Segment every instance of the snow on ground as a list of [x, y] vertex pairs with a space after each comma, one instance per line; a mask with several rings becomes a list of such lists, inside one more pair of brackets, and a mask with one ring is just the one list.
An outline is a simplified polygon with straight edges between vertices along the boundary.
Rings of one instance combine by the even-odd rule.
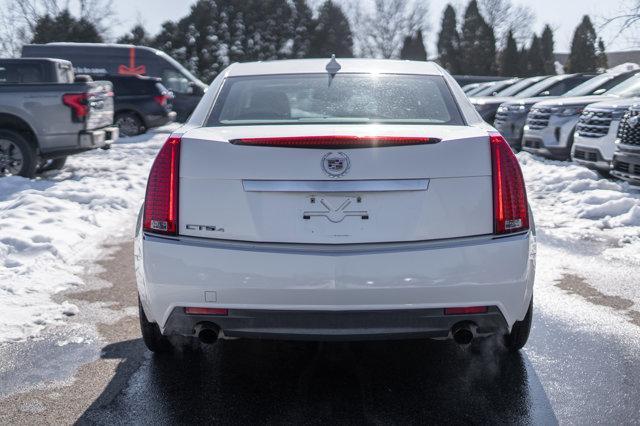
[[540, 242], [581, 251], [585, 243], [595, 242], [602, 247], [601, 253], [607, 260], [624, 260], [640, 265], [640, 189], [623, 182], [603, 178], [595, 172], [573, 163], [547, 160], [523, 152], [518, 154], [527, 186], [529, 200], [534, 212]]
[[167, 136], [165, 127], [164, 132], [153, 133], [133, 138], [122, 139], [108, 151], [96, 150], [70, 157], [65, 168], [58, 172], [50, 172], [34, 180], [17, 177], [0, 178], [0, 307], [0, 342], [19, 340], [35, 335], [46, 326], [62, 322], [65, 317], [77, 314], [79, 308], [67, 302], [60, 304], [51, 301], [52, 295], [83, 284], [78, 275], [83, 272], [83, 266], [95, 260], [104, 243], [131, 236], [136, 214], [142, 202], [149, 168], [155, 155]]

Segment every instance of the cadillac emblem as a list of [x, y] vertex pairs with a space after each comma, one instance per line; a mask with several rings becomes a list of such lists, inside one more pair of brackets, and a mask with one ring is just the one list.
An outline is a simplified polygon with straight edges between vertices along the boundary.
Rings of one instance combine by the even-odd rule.
[[341, 152], [330, 152], [323, 156], [321, 164], [323, 171], [331, 177], [335, 178], [340, 177], [346, 174], [349, 170], [350, 166], [350, 162], [349, 157], [345, 154]]

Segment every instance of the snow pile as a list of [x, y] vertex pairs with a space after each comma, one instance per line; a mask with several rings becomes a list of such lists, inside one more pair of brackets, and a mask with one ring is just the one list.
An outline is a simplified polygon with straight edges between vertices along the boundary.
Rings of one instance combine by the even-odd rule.
[[640, 189], [633, 187], [626, 183], [603, 179], [595, 172], [575, 164], [541, 159], [523, 152], [518, 154], [527, 185], [528, 195], [533, 211], [541, 241], [562, 246], [578, 244], [585, 241], [598, 241], [604, 243], [603, 253], [607, 256], [623, 258], [640, 262]]
[[108, 151], [98, 150], [70, 157], [65, 168], [58, 172], [47, 174], [35, 180], [30, 180], [20, 177], [8, 177], [0, 179], [0, 315], [0, 342], [18, 340], [35, 335], [46, 325], [58, 323], [64, 318], [78, 314], [78, 308], [67, 301], [59, 304], [52, 301], [51, 295], [82, 284], [78, 274], [82, 272], [82, 265], [94, 260], [101, 245], [121, 237], [130, 237], [137, 212], [143, 199], [147, 176], [152, 161], [167, 136], [165, 132], [121, 140]]

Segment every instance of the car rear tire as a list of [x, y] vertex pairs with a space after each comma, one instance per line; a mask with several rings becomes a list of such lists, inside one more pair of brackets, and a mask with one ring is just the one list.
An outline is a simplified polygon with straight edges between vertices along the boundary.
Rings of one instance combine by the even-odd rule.
[[116, 114], [114, 122], [119, 128], [121, 134], [129, 137], [138, 135], [144, 133], [146, 130], [144, 125], [142, 121], [138, 115], [132, 112], [125, 112]]
[[62, 158], [58, 158], [45, 161], [39, 168], [38, 172], [44, 172], [54, 170], [59, 170], [63, 168], [66, 163], [67, 157], [60, 157]]
[[17, 175], [29, 178], [34, 178], [38, 163], [36, 152], [32, 145], [19, 133], [9, 130], [0, 130], [0, 176]]
[[146, 347], [151, 351], [155, 353], [166, 353], [172, 351], [172, 345], [168, 338], [162, 334], [157, 323], [151, 322], [147, 319], [139, 299], [138, 301], [140, 326], [143, 339]]
[[529, 337], [532, 323], [533, 300], [531, 300], [529, 307], [524, 319], [521, 321], [516, 321], [513, 326], [511, 332], [505, 336], [505, 344], [510, 352], [516, 352], [523, 348], [527, 342]]

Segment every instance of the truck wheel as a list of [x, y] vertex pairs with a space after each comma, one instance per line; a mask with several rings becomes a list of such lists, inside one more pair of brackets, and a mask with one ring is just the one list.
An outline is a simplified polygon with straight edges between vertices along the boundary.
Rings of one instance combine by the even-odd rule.
[[39, 168], [38, 169], [39, 172], [44, 172], [54, 170], [59, 170], [63, 168], [66, 163], [67, 157], [62, 157], [60, 158], [59, 158], [48, 160], [41, 164]]
[[118, 113], [115, 118], [115, 124], [120, 128], [120, 133], [124, 135], [129, 137], [138, 135], [145, 132], [145, 128], [140, 118], [135, 113], [129, 112], [125, 112], [121, 113]]
[[532, 322], [533, 300], [532, 299], [525, 317], [522, 321], [516, 321], [512, 328], [511, 332], [505, 336], [505, 344], [509, 351], [516, 352], [523, 348], [527, 342], [528, 338], [529, 338]]
[[0, 176], [17, 175], [29, 178], [33, 178], [35, 174], [38, 162], [35, 150], [23, 136], [16, 132], [8, 130], [0, 130]]
[[145, 314], [139, 299], [138, 298], [139, 313], [140, 327], [144, 343], [149, 350], [156, 353], [165, 353], [171, 351], [172, 345], [166, 336], [163, 336], [157, 323], [149, 322]]

